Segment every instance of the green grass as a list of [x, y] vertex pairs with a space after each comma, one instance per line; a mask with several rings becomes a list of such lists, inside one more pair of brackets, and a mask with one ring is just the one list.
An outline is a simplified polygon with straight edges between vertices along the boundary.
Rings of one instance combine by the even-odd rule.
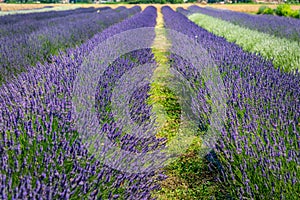
[[201, 157], [199, 153], [201, 146], [201, 141], [194, 141], [188, 150], [183, 154], [175, 161], [165, 168], [165, 173], [169, 178], [165, 180], [162, 184], [162, 189], [157, 193], [158, 199], [226, 199], [226, 193], [220, 184], [216, 180], [216, 175], [208, 167], [209, 163], [205, 159]]
[[[200, 137], [193, 137], [190, 145], [188, 149], [180, 154], [179, 157], [163, 169], [168, 178], [160, 183], [162, 189], [153, 193], [153, 196], [161, 200], [178, 199], [198, 199], [225, 199], [226, 193], [221, 184], [216, 179], [218, 173], [217, 170], [211, 171], [208, 166], [208, 161], [200, 155], [201, 147], [201, 141]], [[169, 53], [166, 48], [165, 50], [154, 48], [152, 50], [154, 54], [155, 60], [160, 64], [154, 73], [150, 91], [150, 98], [149, 102], [153, 105], [153, 110], [157, 115], [158, 123], [160, 124], [160, 128], [157, 133], [157, 137], [162, 137], [167, 138], [167, 144], [176, 145], [171, 142], [179, 133], [180, 126], [183, 122], [181, 118], [181, 107], [179, 102], [180, 98], [170, 88], [172, 77], [170, 72]], [[158, 33], [159, 34], [167, 34], [164, 32]], [[200, 133], [196, 134], [199, 136]]]

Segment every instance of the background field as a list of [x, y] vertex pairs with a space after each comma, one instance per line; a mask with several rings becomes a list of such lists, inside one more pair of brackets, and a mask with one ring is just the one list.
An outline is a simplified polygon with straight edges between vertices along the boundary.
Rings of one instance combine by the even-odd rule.
[[[119, 4], [0, 4], [0, 181], [0, 199], [34, 199], [42, 195], [47, 199], [105, 199], [151, 199], [156, 197], [161, 200], [254, 199], [279, 199], [298, 200], [300, 195], [299, 179], [300, 117], [299, 97], [300, 37], [300, 19], [268, 15], [254, 15], [263, 4], [207, 4]], [[132, 155], [151, 152], [163, 146], [170, 147], [172, 155], [178, 154], [171, 163], [154, 168], [156, 162], [160, 162], [160, 156], [138, 157], [147, 165], [153, 163], [151, 167], [144, 170], [144, 166], [138, 162], [130, 162]], [[131, 43], [137, 39], [139, 48], [128, 53], [123, 53], [123, 39]], [[134, 126], [115, 110], [125, 110], [115, 106], [115, 101], [128, 107], [129, 118], [133, 121]], [[205, 139], [210, 136], [210, 129], [217, 141], [213, 150], [205, 151]], [[141, 28], [148, 28], [141, 35], [130, 32], [127, 36], [119, 37], [117, 41], [106, 43], [110, 39]], [[215, 105], [221, 104], [223, 99], [226, 111], [219, 119], [214, 113], [219, 111]], [[173, 30], [186, 36], [200, 46], [195, 46], [168, 30]], [[112, 63], [104, 55], [115, 50], [119, 56]], [[149, 127], [153, 116], [157, 119], [157, 127], [154, 133]], [[99, 119], [91, 120], [90, 113], [76, 113], [83, 111], [95, 111]], [[208, 74], [201, 74], [207, 63], [210, 68]], [[210, 85], [218, 90], [219, 97], [210, 91]], [[136, 135], [149, 132], [152, 136], [145, 138]], [[187, 82], [186, 86], [176, 75], [175, 70]], [[118, 149], [124, 150], [131, 153], [119, 156]], [[97, 127], [98, 120], [100, 129], [87, 134], [91, 128]], [[215, 122], [224, 127], [218, 131], [214, 128]], [[300, 5], [291, 7], [300, 11]], [[190, 60], [194, 57], [198, 58], [195, 63]], [[80, 71], [91, 72], [88, 76]], [[142, 129], [136, 130], [137, 123]], [[267, 4], [273, 8], [278, 5]], [[102, 139], [108, 137], [108, 143]], [[210, 66], [217, 66], [216, 71]]]
[[[112, 8], [115, 8], [121, 5], [127, 7], [132, 7], [135, 5], [123, 4], [2, 4], [4, 3], [0, 4], [1, 11], [7, 11], [22, 10], [33, 9], [42, 8], [46, 6], [60, 7], [64, 7], [66, 6], [70, 7], [74, 6], [87, 7], [103, 7], [108, 6]], [[265, 5], [263, 4], [235, 4], [231, 5], [213, 4], [209, 4], [205, 5], [201, 4], [192, 4], [189, 3], [185, 4], [153, 4], [152, 5], [158, 8], [162, 8], [160, 7], [167, 5], [174, 9], [174, 8], [181, 7], [186, 8], [192, 5], [197, 5], [202, 7], [207, 6], [232, 10], [234, 11], [245, 12], [257, 12], [260, 6]], [[139, 4], [139, 6], [143, 9], [151, 4]], [[294, 5], [293, 4], [292, 9], [300, 9], [300, 5]], [[278, 5], [269, 5], [271, 4], [267, 5], [272, 8], [274, 8]]]

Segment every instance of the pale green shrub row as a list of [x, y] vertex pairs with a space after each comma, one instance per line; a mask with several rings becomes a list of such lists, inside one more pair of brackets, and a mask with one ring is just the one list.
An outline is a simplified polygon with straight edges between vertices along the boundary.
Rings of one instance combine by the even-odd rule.
[[190, 16], [189, 15], [189, 19], [210, 32], [218, 36], [224, 37], [227, 41], [236, 43], [237, 45], [241, 46], [244, 50], [255, 53], [259, 53], [259, 54], [267, 59], [272, 60], [275, 67], [279, 67], [287, 71], [293, 71], [300, 68], [300, 45], [298, 42], [276, 37], [271, 35], [242, 27], [233, 24], [229, 22], [205, 15], [196, 13]]

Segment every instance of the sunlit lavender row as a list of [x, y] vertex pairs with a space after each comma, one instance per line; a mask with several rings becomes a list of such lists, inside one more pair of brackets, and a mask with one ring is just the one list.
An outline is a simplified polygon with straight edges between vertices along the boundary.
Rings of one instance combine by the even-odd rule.
[[193, 13], [197, 13], [198, 12], [225, 20], [237, 25], [239, 25], [247, 28], [256, 30], [280, 37], [286, 38], [297, 41], [300, 41], [300, 21], [297, 19], [287, 17], [283, 17], [266, 15], [255, 15], [227, 10], [223, 10], [211, 8], [203, 8], [196, 6], [191, 6], [187, 9]]
[[[97, 11], [98, 10], [93, 7], [89, 8], [78, 8], [69, 10], [59, 11], [52, 11], [37, 13], [19, 14], [2, 16], [0, 17], [1, 19], [0, 24], [1, 26], [6, 25], [12, 26], [12, 24], [18, 23], [23, 21], [27, 21], [36, 20], [36, 21], [48, 19], [55, 18], [63, 17], [75, 14], [83, 13], [86, 12], [86, 13], [91, 12]], [[99, 8], [100, 12], [101, 11], [108, 9], [111, 9], [108, 7], [102, 7], [104, 8]]]
[[238, 45], [246, 51], [256, 53], [269, 60], [273, 63], [274, 67], [279, 68], [285, 71], [289, 72], [298, 70], [300, 66], [300, 47], [298, 42], [283, 38], [278, 37], [254, 30], [237, 25], [231, 23], [220, 19], [199, 13], [196, 13], [188, 16], [189, 19], [198, 25], [212, 33], [218, 36], [223, 37], [229, 42], [233, 42]]
[[[156, 11], [155, 7], [148, 7], [143, 12], [121, 22], [106, 29], [76, 49], [70, 49], [65, 53], [52, 57], [52, 62], [29, 69], [27, 73], [20, 74], [14, 81], [3, 84], [0, 89], [0, 128], [1, 132], [0, 149], [1, 156], [0, 165], [0, 173], [1, 179], [0, 183], [1, 199], [119, 199], [150, 199], [150, 192], [158, 188], [157, 181], [166, 178], [161, 174], [157, 174], [153, 172], [146, 174], [135, 174], [116, 170], [99, 162], [95, 156], [91, 155], [80, 139], [80, 133], [74, 128], [71, 105], [71, 99], [73, 82], [85, 56], [99, 43], [112, 36], [127, 30], [145, 27], [151, 27], [155, 26]], [[151, 51], [146, 49], [132, 54], [138, 60], [147, 61], [153, 59]], [[121, 58], [112, 63], [116, 66], [136, 66], [135, 59], [131, 60]], [[109, 70], [110, 76], [103, 79], [109, 85], [118, 75]], [[147, 107], [131, 107], [132, 113], [146, 113]], [[139, 98], [146, 99], [140, 92], [135, 92], [132, 102]], [[125, 145], [133, 141], [128, 135], [121, 140]], [[148, 91], [147, 85], [141, 90], [145, 95]], [[133, 103], [133, 106], [141, 105]], [[146, 115], [143, 119], [148, 120]], [[105, 88], [102, 82], [99, 83]], [[113, 136], [113, 133], [107, 132]]]
[[[229, 192], [232, 198], [243, 199], [247, 198], [254, 199], [298, 199], [294, 194], [299, 194], [299, 166], [300, 130], [299, 126], [300, 108], [299, 100], [300, 95], [299, 90], [300, 77], [299, 73], [294, 74], [284, 73], [274, 69], [272, 63], [257, 55], [245, 52], [238, 46], [212, 34], [188, 20], [184, 15], [175, 12], [167, 7], [163, 7], [163, 13], [167, 28], [177, 30], [194, 39], [196, 38], [201, 46], [207, 50], [207, 54], [213, 59], [220, 71], [227, 95], [226, 120], [215, 149], [221, 166], [219, 169], [221, 174], [220, 179]], [[174, 65], [183, 70], [192, 69], [189, 62], [175, 55], [171, 55]], [[199, 96], [203, 97], [206, 93], [200, 90]], [[198, 73], [189, 71], [186, 76]], [[209, 109], [206, 109], [206, 115], [210, 115]], [[188, 46], [183, 47], [189, 52]]]
[[75, 47], [75, 45], [79, 45], [91, 37], [96, 33], [101, 31], [111, 25], [121, 21], [130, 16], [140, 11], [140, 7], [135, 7], [128, 9], [122, 7], [118, 9], [104, 9], [99, 13], [95, 10], [92, 12], [87, 12], [83, 9], [75, 14], [59, 17], [52, 16], [50, 19], [46, 18], [42, 20], [28, 19], [25, 24], [23, 21], [13, 24], [3, 25], [0, 40], [0, 73], [1, 71], [0, 82], [1, 82], [12, 77], [12, 75], [24, 70], [38, 62], [51, 61], [51, 55], [56, 55], [59, 51], [63, 51], [67, 48]]

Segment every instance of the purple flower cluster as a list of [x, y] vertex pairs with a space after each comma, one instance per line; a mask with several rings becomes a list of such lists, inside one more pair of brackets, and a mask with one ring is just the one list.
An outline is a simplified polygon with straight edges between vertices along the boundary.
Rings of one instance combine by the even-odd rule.
[[109, 26], [118, 22], [140, 11], [140, 7], [135, 7], [128, 9], [122, 7], [114, 10], [110, 9], [106, 9], [97, 14], [96, 10], [92, 12], [84, 10], [76, 11], [75, 14], [70, 15], [68, 11], [65, 15], [67, 16], [47, 18], [40, 20], [36, 20], [34, 17], [17, 23], [2, 25], [1, 29], [0, 46], [0, 73], [1, 71], [0, 81], [11, 78], [14, 74], [25, 70], [38, 62], [50, 61], [50, 56], [58, 53], [58, 52], [82, 43], [93, 36], [94, 34], [103, 30]]
[[133, 94], [131, 99], [130, 100], [129, 105], [131, 105], [130, 108], [130, 115], [134, 122], [141, 124], [146, 121], [150, 119], [151, 115], [150, 113], [152, 106], [147, 104], [146, 103], [146, 102], [149, 97], [150, 86], [151, 85], [147, 84], [136, 89]]
[[[224, 20], [228, 21], [236, 25], [243, 26], [243, 27], [259, 31], [280, 37], [286, 38], [297, 41], [300, 41], [300, 21], [297, 19], [285, 17], [266, 15], [254, 15], [238, 12], [227, 10], [223, 10], [212, 8], [203, 8], [193, 5], [187, 9], [192, 13], [197, 13], [197, 12]], [[184, 11], [184, 15], [188, 14], [184, 9], [180, 9], [180, 12]]]
[[[137, 137], [138, 133], [127, 133], [122, 129], [129, 125], [114, 121], [111, 112], [107, 112], [107, 108], [110, 107], [112, 92], [116, 82], [128, 71], [145, 64], [155, 64], [154, 58], [150, 48], [134, 51], [116, 60], [103, 74], [100, 78], [98, 91], [96, 95], [96, 105], [98, 112], [98, 119], [104, 124], [103, 129], [103, 133], [107, 134], [107, 137], [119, 144], [120, 148], [130, 152], [148, 152], [157, 148], [165, 139], [156, 139], [154, 131], [152, 135], [148, 134], [145, 138], [141, 137]], [[130, 108], [129, 110], [129, 114], [133, 122], [144, 126], [142, 130], [143, 133], [147, 133], [150, 123], [151, 112], [152, 105], [147, 105], [146, 101], [149, 96], [148, 93], [150, 89], [150, 82], [148, 82], [137, 88], [133, 92], [128, 104]], [[130, 91], [122, 90], [123, 93], [130, 93]], [[151, 68], [149, 68], [149, 74], [152, 74]], [[131, 61], [135, 59], [135, 62]], [[155, 20], [153, 25], [155, 25]]]
[[[3, 84], [0, 89], [0, 152], [1, 156], [0, 163], [0, 199], [151, 199], [150, 191], [158, 189], [156, 181], [166, 178], [162, 175], [152, 172], [147, 173], [128, 173], [114, 169], [98, 161], [96, 157], [89, 152], [80, 138], [80, 133], [75, 128], [73, 118], [71, 97], [75, 78], [85, 58], [95, 46], [112, 36], [125, 31], [145, 27], [155, 27], [156, 9], [152, 7], [148, 7], [142, 12], [106, 29], [79, 47], [52, 57], [52, 62], [38, 65], [19, 75], [12, 81]], [[128, 56], [118, 58], [107, 71], [108, 77], [100, 77], [99, 86], [106, 90], [107, 85], [121, 75], [110, 69], [123, 70], [130, 69], [137, 62], [154, 62], [150, 49], [144, 49], [129, 53], [131, 59], [127, 61]], [[147, 104], [141, 105], [135, 102], [143, 102], [148, 89], [147, 85], [133, 93], [131, 110], [133, 115], [143, 112], [139, 109], [144, 109], [147, 113], [148, 109]], [[133, 140], [129, 136], [123, 139], [125, 145]], [[102, 103], [98, 106], [100, 114], [107, 114], [101, 110]], [[99, 92], [97, 96], [107, 95]], [[147, 121], [147, 115], [141, 118]]]
[[[299, 170], [300, 128], [299, 124], [300, 110], [300, 93], [299, 89], [300, 83], [300, 77], [299, 72], [293, 73], [285, 73], [275, 69], [270, 61], [266, 61], [258, 55], [245, 52], [238, 46], [212, 34], [193, 23], [181, 14], [174, 11], [168, 7], [163, 7], [163, 11], [166, 27], [177, 31], [197, 40], [200, 45], [207, 50], [208, 55], [212, 58], [218, 67], [224, 83], [227, 95], [227, 101], [226, 120], [215, 149], [222, 166], [223, 179], [228, 184], [227, 189], [233, 197], [240, 199], [296, 199], [295, 194], [299, 194]], [[197, 74], [197, 70], [192, 67], [189, 62], [182, 59], [175, 55], [170, 56], [174, 61], [173, 65], [180, 69], [187, 69], [189, 74]], [[191, 51], [188, 46], [183, 46], [187, 52]], [[200, 92], [199, 97], [203, 96], [206, 92]], [[210, 115], [209, 109], [206, 114]]]

